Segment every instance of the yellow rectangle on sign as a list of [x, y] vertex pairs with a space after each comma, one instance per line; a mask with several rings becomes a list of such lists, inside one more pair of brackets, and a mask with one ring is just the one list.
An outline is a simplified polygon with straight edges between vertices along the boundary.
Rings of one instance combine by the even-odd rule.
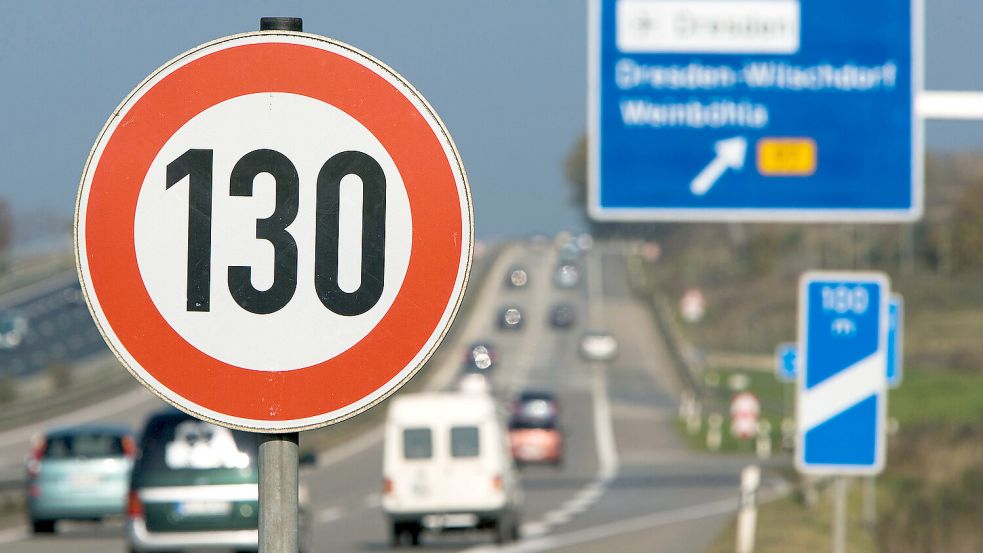
[[759, 173], [763, 176], [810, 176], [815, 173], [817, 166], [817, 146], [815, 140], [808, 138], [763, 138], [757, 141], [757, 165]]

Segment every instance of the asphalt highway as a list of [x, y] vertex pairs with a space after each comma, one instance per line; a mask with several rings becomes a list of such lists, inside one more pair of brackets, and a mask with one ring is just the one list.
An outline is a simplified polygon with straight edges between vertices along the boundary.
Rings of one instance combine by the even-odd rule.
[[24, 376], [37, 373], [56, 363], [76, 363], [108, 350], [86, 307], [76, 275], [72, 272], [55, 276], [0, 298], [0, 312], [9, 312], [24, 318], [29, 326], [22, 342], [16, 347], [9, 349], [0, 349], [0, 375]]
[[[476, 297], [468, 318], [455, 323], [463, 326], [455, 336], [458, 351], [473, 341], [488, 340], [498, 345], [500, 356], [492, 377], [495, 395], [505, 401], [526, 387], [553, 389], [560, 399], [567, 444], [565, 461], [560, 468], [531, 466], [521, 470], [526, 499], [521, 542], [503, 547], [494, 546], [490, 534], [425, 535], [421, 551], [518, 551], [702, 553], [736, 511], [739, 471], [751, 461], [747, 458], [699, 455], [686, 449], [674, 430], [678, 388], [665, 344], [645, 305], [630, 295], [623, 258], [618, 245], [599, 245], [581, 261], [586, 277], [575, 289], [556, 289], [551, 278], [558, 258], [554, 250], [518, 244], [504, 248], [481, 289], [468, 290]], [[381, 509], [382, 433], [371, 429], [320, 455], [317, 465], [301, 475], [310, 495], [310, 552], [388, 550], [388, 525]], [[54, 537], [34, 538], [20, 525], [0, 531], [0, 552], [45, 552], [100, 553], [126, 549], [119, 520], [101, 524], [63, 523]], [[160, 400], [140, 389], [55, 420], [0, 433], [0, 464], [19, 461], [32, 434], [49, 424], [93, 420], [124, 422], [138, 428], [148, 413], [161, 406]], [[610, 363], [585, 362], [578, 354], [579, 336], [588, 328], [604, 330], [618, 338], [620, 354]], [[451, 387], [459, 369], [460, 356], [448, 355], [443, 365], [427, 366], [424, 376], [433, 388]], [[553, 329], [549, 323], [549, 309], [559, 301], [573, 304], [578, 319], [572, 329]], [[518, 306], [524, 314], [524, 327], [516, 331], [500, 330], [497, 317], [503, 306]], [[530, 275], [529, 284], [521, 289], [505, 286], [508, 267], [523, 265]]]

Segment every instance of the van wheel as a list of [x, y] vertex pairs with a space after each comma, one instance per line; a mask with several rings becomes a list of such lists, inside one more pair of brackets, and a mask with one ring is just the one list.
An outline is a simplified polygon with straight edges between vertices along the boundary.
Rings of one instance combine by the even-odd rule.
[[494, 527], [495, 539], [495, 543], [501, 545], [511, 541], [516, 530], [516, 525], [511, 516], [507, 514], [503, 514], [497, 519]]
[[33, 520], [32, 523], [32, 529], [34, 534], [50, 534], [55, 532], [55, 520]]

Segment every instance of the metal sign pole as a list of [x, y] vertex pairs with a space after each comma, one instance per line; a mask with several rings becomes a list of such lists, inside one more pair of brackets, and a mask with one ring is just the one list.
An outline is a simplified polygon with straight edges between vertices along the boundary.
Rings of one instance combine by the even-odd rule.
[[840, 476], [835, 478], [834, 485], [833, 541], [832, 548], [833, 553], [846, 553], [847, 498], [847, 489], [848, 481], [846, 477]]
[[[297, 553], [299, 549], [299, 512], [298, 502], [299, 480], [298, 474], [299, 460], [298, 444], [299, 433], [264, 435], [259, 448], [259, 553]], [[301, 18], [283, 17], [263, 17], [260, 21], [260, 30], [283, 30], [301, 32], [303, 27]]]
[[297, 553], [299, 544], [298, 489], [298, 447], [299, 433], [264, 435], [259, 448], [259, 553]]

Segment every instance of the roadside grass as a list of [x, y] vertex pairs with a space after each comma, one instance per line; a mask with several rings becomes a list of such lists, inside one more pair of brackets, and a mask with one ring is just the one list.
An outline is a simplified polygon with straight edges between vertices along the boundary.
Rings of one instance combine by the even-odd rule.
[[[832, 550], [832, 485], [820, 494], [820, 500], [811, 509], [794, 497], [790, 496], [760, 506], [758, 511], [755, 553], [823, 552]], [[851, 553], [873, 553], [877, 551], [876, 542], [870, 533], [863, 527], [861, 518], [862, 488], [856, 481], [849, 487], [847, 516], [848, 520], [846, 549]], [[735, 551], [736, 523], [732, 522], [719, 534], [707, 553], [731, 553]]]
[[898, 420], [902, 428], [930, 423], [965, 423], [979, 421], [983, 408], [983, 375], [913, 369], [905, 372], [902, 386], [889, 392], [888, 407], [890, 415]]

